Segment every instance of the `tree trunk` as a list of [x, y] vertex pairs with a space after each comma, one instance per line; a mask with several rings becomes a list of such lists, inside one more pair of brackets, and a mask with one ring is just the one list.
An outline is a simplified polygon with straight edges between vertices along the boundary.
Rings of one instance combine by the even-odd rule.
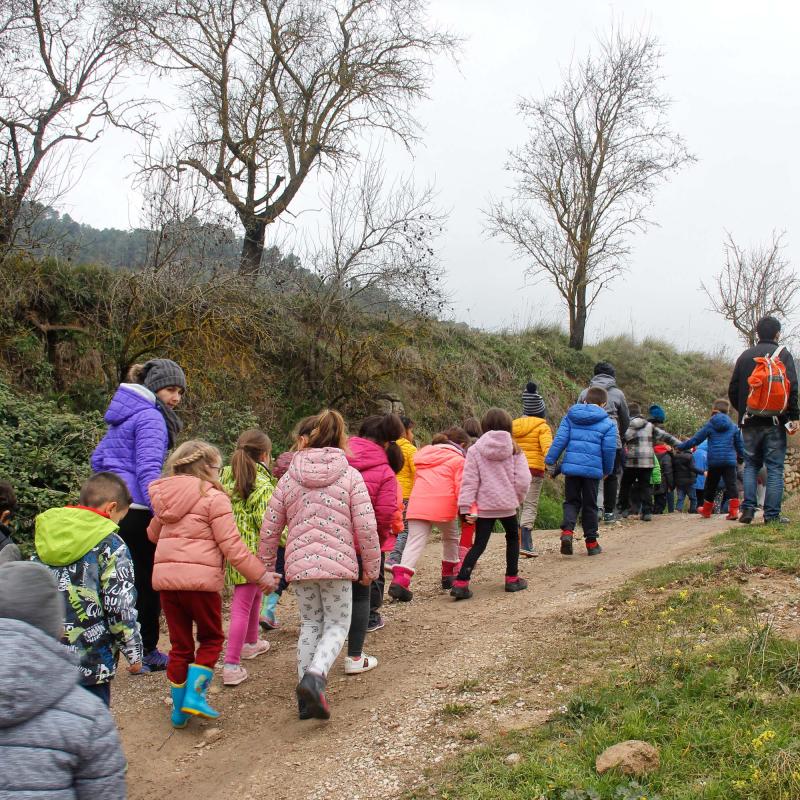
[[0, 195], [0, 252], [1, 252], [11, 247], [14, 237], [14, 229], [16, 218], [19, 212], [19, 204], [15, 200], [13, 196], [4, 196]]
[[570, 326], [569, 347], [578, 351], [582, 350], [584, 346], [585, 330], [588, 314], [586, 301], [587, 291], [585, 278], [587, 271], [585, 264], [579, 264], [575, 276], [575, 289], [573, 305], [570, 309]]
[[266, 228], [266, 221], [262, 219], [254, 219], [245, 224], [245, 233], [240, 260], [239, 272], [241, 276], [247, 278], [254, 284], [259, 274], [264, 249]]

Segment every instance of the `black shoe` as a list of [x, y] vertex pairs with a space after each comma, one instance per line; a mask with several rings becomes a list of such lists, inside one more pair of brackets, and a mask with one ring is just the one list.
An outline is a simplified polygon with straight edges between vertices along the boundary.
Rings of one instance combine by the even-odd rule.
[[645, 522], [648, 522], [652, 521], [652, 514], [648, 513], [646, 513], [641, 515], [641, 520]]
[[528, 583], [524, 578], [519, 578], [515, 581], [511, 582], [506, 581], [505, 586], [505, 592], [518, 592], [524, 590], [528, 588]]
[[398, 601], [403, 602], [410, 602], [413, 597], [413, 592], [399, 584], [395, 583], [391, 583], [388, 590], [389, 596]]
[[468, 586], [454, 586], [450, 591], [450, 596], [457, 600], [462, 600], [469, 599], [474, 595], [471, 591]]
[[374, 632], [384, 627], [385, 623], [381, 615], [377, 613], [371, 612], [370, 614], [367, 628], [367, 632]]
[[595, 540], [593, 543], [589, 542], [586, 542], [587, 552], [587, 556], [595, 556], [600, 554], [603, 552], [601, 546]]
[[750, 508], [745, 508], [744, 510], [743, 508], [739, 517], [739, 522], [746, 524], [751, 524], [754, 519], [755, 513], [754, 509]]
[[449, 591], [453, 586], [454, 579], [453, 575], [448, 577], [441, 577], [441, 585], [443, 591]]
[[617, 520], [617, 515], [613, 512], [607, 512], [603, 514], [603, 519], [604, 523], [612, 523]]
[[560, 538], [560, 553], [563, 555], [573, 555], [573, 535], [562, 534]]
[[305, 673], [296, 690], [299, 705], [305, 703], [306, 711], [309, 715], [308, 718], [329, 719], [330, 713], [325, 695], [326, 681], [322, 676], [309, 671]]
[[630, 515], [630, 511], [628, 510], [622, 510], [619, 515], [621, 519], [628, 519]]
[[298, 695], [298, 706], [299, 716], [298, 714], [300, 720], [307, 720], [312, 718], [312, 715], [308, 709], [304, 699]]

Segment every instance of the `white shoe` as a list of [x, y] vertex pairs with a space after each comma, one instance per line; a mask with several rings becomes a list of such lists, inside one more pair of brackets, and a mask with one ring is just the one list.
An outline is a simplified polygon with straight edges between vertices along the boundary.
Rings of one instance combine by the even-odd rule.
[[361, 658], [357, 659], [349, 657], [345, 657], [345, 663], [344, 672], [348, 675], [358, 674], [369, 671], [378, 666], [378, 661], [376, 657], [370, 656], [363, 652]]
[[253, 659], [270, 650], [270, 643], [264, 640], [259, 640], [255, 643], [251, 644], [245, 643], [242, 648], [241, 657], [247, 660]]
[[248, 678], [248, 674], [245, 668], [240, 665], [228, 665], [226, 664], [223, 669], [223, 684], [226, 686], [235, 686], [240, 684]]

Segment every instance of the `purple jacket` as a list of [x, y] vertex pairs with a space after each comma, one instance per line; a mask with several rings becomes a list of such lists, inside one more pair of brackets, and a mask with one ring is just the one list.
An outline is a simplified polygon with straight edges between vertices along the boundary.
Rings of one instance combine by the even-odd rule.
[[91, 466], [94, 472], [108, 471], [119, 475], [127, 485], [134, 503], [147, 507], [151, 505], [147, 489], [150, 483], [160, 478], [168, 447], [168, 437], [165, 419], [156, 406], [155, 395], [142, 385], [122, 383], [116, 392], [105, 415], [108, 430], [91, 457]]
[[505, 431], [488, 431], [467, 452], [458, 504], [461, 514], [469, 514], [473, 503], [477, 504], [477, 516], [481, 518], [503, 518], [513, 516], [525, 498], [531, 482], [531, 476], [526, 457], [521, 451], [516, 452], [511, 435]]

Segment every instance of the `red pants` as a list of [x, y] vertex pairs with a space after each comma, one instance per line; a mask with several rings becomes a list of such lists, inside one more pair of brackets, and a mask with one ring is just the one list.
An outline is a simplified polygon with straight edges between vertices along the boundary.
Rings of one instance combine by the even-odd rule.
[[[162, 590], [160, 593], [162, 609], [167, 621], [171, 646], [167, 671], [167, 677], [172, 683], [181, 684], [185, 682], [189, 664], [194, 663], [214, 669], [224, 644], [224, 634], [222, 626], [222, 600], [219, 592]], [[199, 646], [196, 651], [192, 624], [196, 624]]]

